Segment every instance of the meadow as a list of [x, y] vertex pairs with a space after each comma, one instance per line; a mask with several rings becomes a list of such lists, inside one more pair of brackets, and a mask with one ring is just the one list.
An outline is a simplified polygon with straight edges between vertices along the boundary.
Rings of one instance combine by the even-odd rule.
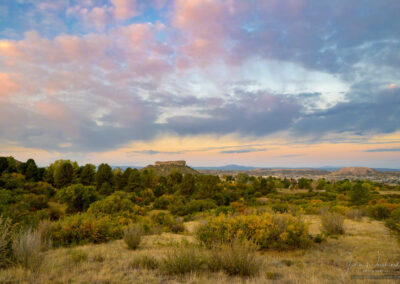
[[79, 166], [75, 161], [58, 160], [46, 168], [38, 168], [32, 158], [23, 164], [10, 157], [0, 157], [0, 283], [267, 283], [271, 282], [294, 283], [346, 283], [351, 281], [362, 283], [396, 283], [396, 279], [388, 279], [388, 275], [400, 275], [399, 243], [400, 219], [400, 187], [366, 180], [342, 180], [338, 181], [265, 177], [255, 177], [240, 173], [234, 176], [200, 174], [194, 171], [182, 174], [179, 168], [170, 168], [167, 174], [160, 175], [155, 168], [114, 170], [108, 164]]

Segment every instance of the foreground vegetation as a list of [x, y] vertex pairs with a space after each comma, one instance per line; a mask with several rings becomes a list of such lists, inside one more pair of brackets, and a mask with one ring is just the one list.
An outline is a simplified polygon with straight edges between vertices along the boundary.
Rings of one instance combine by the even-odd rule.
[[[354, 273], [368, 273], [360, 269], [365, 265], [380, 262], [398, 264], [399, 247], [396, 240], [400, 227], [400, 187], [366, 181], [330, 181], [324, 180], [264, 178], [244, 175], [228, 176], [199, 175], [172, 170], [165, 176], [157, 175], [152, 169], [112, 169], [108, 164], [79, 166], [76, 162], [58, 160], [46, 168], [38, 168], [32, 158], [23, 164], [10, 157], [0, 157], [0, 282], [24, 282], [51, 283], [56, 282], [136, 283], [183, 282], [204, 283], [245, 281], [252, 283], [280, 280], [289, 280], [296, 283], [314, 283], [335, 282], [348, 279]], [[393, 265], [379, 269], [376, 265], [369, 274], [395, 274], [399, 268]], [[350, 266], [355, 263], [359, 264], [357, 268]]]

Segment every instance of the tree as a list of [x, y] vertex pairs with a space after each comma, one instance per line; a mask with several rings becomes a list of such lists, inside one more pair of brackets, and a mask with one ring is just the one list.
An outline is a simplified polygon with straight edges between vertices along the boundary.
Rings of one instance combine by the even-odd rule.
[[114, 180], [114, 188], [117, 190], [122, 190], [124, 186], [123, 185], [124, 181], [123, 180], [123, 173], [121, 169], [119, 168], [117, 168], [113, 170]]
[[201, 199], [202, 198], [210, 198], [214, 197], [215, 193], [219, 191], [220, 191], [220, 189], [218, 185], [220, 181], [218, 176], [210, 175], [200, 175], [198, 179], [198, 193]]
[[142, 178], [142, 182], [144, 186], [145, 187], [150, 188], [154, 188], [155, 186], [155, 173], [154, 169], [145, 169], [141, 174]]
[[143, 188], [142, 183], [142, 181], [140, 173], [137, 169], [133, 169], [130, 174], [126, 188], [128, 191], [133, 192], [139, 193], [142, 189]]
[[38, 168], [34, 160], [32, 159], [28, 159], [26, 163], [26, 167], [25, 174], [27, 180], [36, 181], [38, 180], [39, 172]]
[[54, 172], [54, 182], [56, 187], [61, 188], [66, 186], [72, 183], [73, 175], [73, 168], [70, 162], [64, 162], [57, 166]]
[[[98, 194], [96, 190], [93, 186], [84, 186], [81, 184], [76, 184], [66, 187], [65, 187], [57, 192], [56, 199], [61, 202], [67, 204], [67, 212], [69, 213], [80, 212], [84, 211], [88, 209], [90, 204], [97, 200], [98, 200]], [[70, 164], [71, 168], [72, 170], [72, 166]]]
[[370, 197], [370, 190], [371, 186], [370, 185], [366, 183], [356, 182], [350, 191], [350, 199], [351, 203], [358, 205], [366, 204], [369, 201]]
[[312, 180], [305, 178], [300, 178], [298, 181], [298, 187], [301, 189], [312, 189], [311, 186], [311, 182]]
[[95, 165], [91, 164], [86, 164], [82, 169], [82, 170], [80, 174], [80, 183], [87, 186], [88, 185], [92, 185], [94, 182], [95, 181], [96, 169]]
[[8, 169], [8, 161], [6, 157], [0, 157], [0, 175], [5, 171]]
[[102, 163], [98, 168], [98, 170], [96, 176], [96, 184], [98, 189], [102, 187], [103, 183], [107, 183], [111, 186], [113, 183], [113, 174], [112, 169], [108, 164]]
[[180, 192], [181, 194], [186, 196], [190, 196], [194, 193], [196, 188], [195, 185], [195, 179], [193, 175], [189, 173], [188, 173], [183, 176], [182, 182], [180, 185]]

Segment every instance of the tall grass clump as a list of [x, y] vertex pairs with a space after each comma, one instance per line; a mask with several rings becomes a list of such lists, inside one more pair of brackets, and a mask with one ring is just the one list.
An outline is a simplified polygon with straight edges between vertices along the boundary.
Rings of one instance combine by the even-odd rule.
[[180, 245], [180, 246], [171, 250], [167, 254], [162, 260], [161, 264], [161, 268], [163, 272], [169, 275], [181, 275], [202, 270], [206, 261], [204, 254], [197, 248], [192, 245]]
[[208, 266], [209, 270], [214, 271], [218, 271], [222, 270], [229, 275], [245, 276], [249, 276], [249, 277], [257, 275], [259, 273], [262, 263], [260, 258], [256, 255], [257, 246], [253, 242], [245, 240], [235, 239], [229, 244], [222, 244], [213, 248], [211, 252], [210, 257], [208, 261]]
[[346, 212], [346, 216], [348, 219], [357, 220], [361, 220], [363, 216], [363, 211], [360, 209], [356, 209], [352, 208], [350, 209]]
[[143, 269], [152, 270], [157, 269], [160, 265], [159, 260], [152, 256], [146, 255], [138, 255], [137, 257], [136, 255], [130, 263], [130, 267], [136, 269], [140, 268]]
[[321, 216], [321, 223], [322, 229], [325, 233], [333, 235], [345, 234], [344, 223], [344, 216], [336, 213], [326, 213], [322, 215]]
[[12, 264], [12, 259], [13, 255], [12, 251], [12, 247], [13, 231], [10, 220], [2, 217], [1, 215], [0, 217], [0, 268], [2, 268], [6, 267], [11, 264]]
[[17, 262], [23, 266], [23, 267], [32, 271], [36, 271], [41, 265], [43, 261], [44, 257], [42, 250], [42, 245], [41, 236], [39, 232], [31, 229], [26, 229], [28, 230], [21, 231], [19, 235], [14, 239], [12, 246], [14, 256]]
[[134, 224], [129, 226], [124, 230], [123, 239], [126, 244], [127, 244], [128, 248], [134, 250], [138, 248], [140, 244], [143, 234], [144, 236], [144, 232], [143, 227], [137, 224]]

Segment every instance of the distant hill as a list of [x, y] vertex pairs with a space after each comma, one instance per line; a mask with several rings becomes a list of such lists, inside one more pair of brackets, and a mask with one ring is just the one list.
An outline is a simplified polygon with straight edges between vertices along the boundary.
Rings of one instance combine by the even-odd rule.
[[371, 168], [365, 167], [345, 167], [333, 172], [332, 171], [332, 175], [351, 176], [368, 176], [375, 175], [379, 174], [379, 172]]
[[148, 169], [153, 169], [157, 175], [165, 176], [170, 174], [171, 172], [176, 171], [182, 174], [186, 174], [188, 173], [196, 175], [200, 174], [199, 172], [192, 168], [188, 166], [187, 166], [185, 161], [167, 161], [165, 162], [157, 162], [156, 161], [154, 165], [149, 165], [141, 169], [141, 171]]

